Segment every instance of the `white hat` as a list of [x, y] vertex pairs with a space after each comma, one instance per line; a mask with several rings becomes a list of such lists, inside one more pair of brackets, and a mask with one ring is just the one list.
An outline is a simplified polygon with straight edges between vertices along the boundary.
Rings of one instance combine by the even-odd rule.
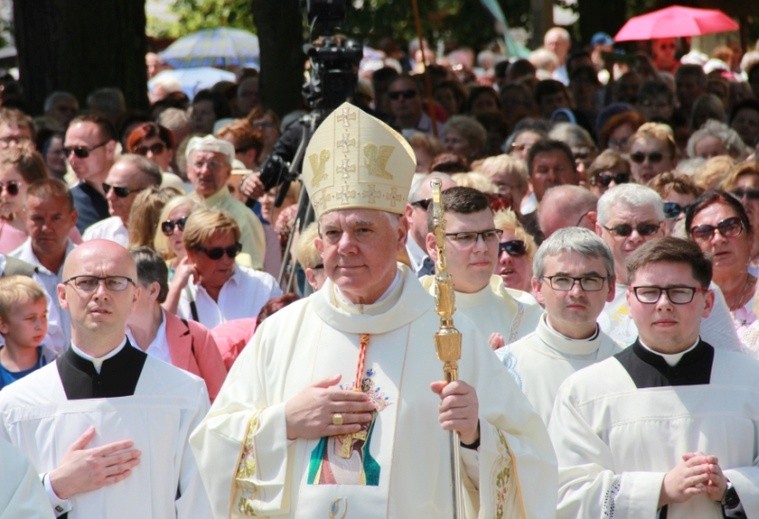
[[225, 155], [227, 158], [230, 166], [232, 165], [235, 159], [235, 150], [233, 145], [228, 141], [216, 138], [212, 135], [207, 135], [203, 137], [192, 137], [189, 141], [186, 148], [185, 155], [186, 159], [189, 161], [191, 153], [197, 151], [202, 151], [218, 153]]
[[306, 150], [302, 176], [317, 216], [336, 209], [359, 208], [374, 209], [399, 214], [404, 212], [408, 192], [416, 166], [415, 156], [412, 148], [404, 138], [386, 124], [348, 103], [343, 103], [324, 120], [313, 135]]

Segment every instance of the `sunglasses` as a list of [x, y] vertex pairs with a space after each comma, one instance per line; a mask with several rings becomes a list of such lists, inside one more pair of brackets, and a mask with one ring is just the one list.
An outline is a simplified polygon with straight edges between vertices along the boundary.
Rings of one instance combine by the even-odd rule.
[[401, 97], [405, 99], [411, 99], [417, 96], [417, 91], [413, 89], [405, 89], [407, 90], [394, 91], [388, 93], [388, 97], [392, 100], [399, 100]]
[[175, 227], [180, 231], [183, 231], [188, 217], [186, 216], [173, 220], [166, 220], [161, 223], [161, 230], [165, 236], [170, 236], [174, 233]]
[[640, 236], [646, 237], [654, 235], [660, 229], [660, 224], [648, 223], [641, 223], [633, 227], [631, 224], [620, 224], [610, 228], [605, 226], [602, 227], [614, 235], [622, 237], [629, 237], [635, 229]]
[[63, 152], [66, 157], [69, 157], [72, 153], [78, 158], [83, 159], [89, 157], [90, 153], [96, 149], [101, 147], [111, 141], [108, 140], [101, 143], [91, 147], [83, 146], [63, 147]]
[[630, 159], [635, 163], [640, 164], [644, 162], [648, 158], [649, 163], [658, 163], [662, 161], [664, 157], [663, 153], [657, 151], [646, 154], [642, 152], [635, 152], [630, 155]]
[[429, 197], [428, 199], [423, 199], [415, 201], [410, 203], [411, 206], [414, 206], [420, 208], [425, 211], [427, 211], [432, 201]]
[[139, 146], [134, 148], [133, 152], [139, 155], [146, 156], [149, 152], [153, 155], [158, 155], [163, 153], [166, 149], [166, 145], [162, 142], [158, 142], [148, 146]]
[[525, 242], [521, 240], [511, 240], [499, 243], [499, 256], [505, 251], [509, 256], [514, 257], [519, 257], [523, 256], [527, 253]]
[[731, 194], [739, 200], [745, 197], [749, 200], [759, 200], [759, 189], [750, 189], [736, 188], [731, 191]]
[[613, 180], [616, 185], [627, 183], [629, 182], [630, 174], [623, 172], [619, 173], [611, 174], [600, 173], [596, 175], [593, 179], [594, 184], [597, 184], [603, 187], [608, 187]]
[[663, 206], [664, 214], [667, 219], [674, 219], [678, 217], [682, 213], [686, 212], [691, 205], [682, 206], [674, 202], [664, 202]]
[[242, 250], [242, 246], [239, 242], [235, 244], [227, 247], [223, 247], [207, 248], [199, 247], [196, 249], [204, 253], [209, 259], [214, 260], [218, 260], [222, 258], [225, 253], [230, 258], [234, 259], [237, 255]]
[[512, 204], [512, 198], [511, 194], [504, 194], [486, 193], [491, 210], [495, 213], [502, 210], [509, 209]]
[[115, 195], [120, 198], [124, 198], [128, 197], [131, 193], [136, 193], [143, 190], [145, 188], [135, 189], [131, 189], [124, 187], [117, 186], [113, 186], [109, 184], [104, 182], [102, 184], [103, 190], [106, 195], [113, 189]]
[[743, 223], [739, 217], [731, 217], [721, 221], [715, 226], [706, 224], [695, 226], [690, 229], [690, 232], [694, 240], [702, 240], [704, 241], [711, 240], [715, 232], [716, 231], [726, 238], [739, 236], [743, 231]]
[[14, 196], [18, 195], [20, 188], [19, 183], [15, 181], [9, 181], [5, 183], [0, 182], [0, 193], [3, 189], [10, 196]]

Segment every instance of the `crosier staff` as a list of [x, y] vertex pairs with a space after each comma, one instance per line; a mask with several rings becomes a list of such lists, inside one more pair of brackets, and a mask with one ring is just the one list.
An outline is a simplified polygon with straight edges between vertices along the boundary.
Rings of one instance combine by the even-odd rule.
[[[435, 342], [438, 359], [442, 361], [445, 381], [449, 383], [458, 379], [458, 362], [461, 356], [462, 335], [455, 327], [453, 321], [453, 314], [455, 310], [454, 291], [452, 278], [447, 270], [445, 251], [445, 219], [441, 199], [441, 190], [442, 182], [438, 179], [432, 179], [430, 183], [432, 190], [432, 205], [433, 225], [437, 251], [435, 282], [436, 311], [440, 319], [440, 326], [435, 335]], [[454, 513], [454, 519], [464, 518], [461, 481], [460, 441], [458, 432], [450, 431], [450, 448], [453, 489], [452, 493]]]

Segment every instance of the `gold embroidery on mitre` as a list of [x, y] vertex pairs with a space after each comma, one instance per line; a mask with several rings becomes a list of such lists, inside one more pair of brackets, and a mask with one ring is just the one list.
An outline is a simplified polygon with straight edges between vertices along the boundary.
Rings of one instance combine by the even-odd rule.
[[371, 143], [364, 146], [365, 165], [370, 175], [386, 179], [393, 180], [393, 175], [386, 171], [386, 167], [390, 157], [394, 151], [394, 147], [387, 145], [377, 146]]
[[318, 156], [315, 153], [308, 156], [309, 161], [312, 168], [315, 171], [311, 181], [314, 187], [318, 187], [321, 182], [327, 178], [326, 171], [326, 167], [331, 155], [329, 150], [323, 149]]

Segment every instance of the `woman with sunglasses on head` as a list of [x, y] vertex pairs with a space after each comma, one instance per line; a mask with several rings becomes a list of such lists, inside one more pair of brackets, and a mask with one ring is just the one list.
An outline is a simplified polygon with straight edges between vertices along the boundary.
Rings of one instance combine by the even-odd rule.
[[496, 267], [496, 274], [500, 275], [506, 287], [531, 293], [532, 259], [537, 248], [535, 241], [526, 231], [518, 220], [514, 211], [507, 210], [497, 212], [494, 216], [495, 227], [503, 232], [499, 244], [498, 263]]
[[607, 190], [617, 185], [630, 182], [631, 178], [630, 165], [619, 152], [609, 149], [607, 149], [597, 156], [590, 165], [587, 171], [587, 183], [590, 191], [594, 194], [599, 197], [604, 194]]
[[25, 208], [26, 192], [28, 185], [37, 180], [46, 179], [48, 175], [43, 158], [27, 143], [22, 143], [15, 147], [11, 147], [0, 150], [0, 253], [8, 253], [18, 247], [28, 238], [25, 219]]
[[645, 184], [661, 172], [674, 170], [677, 163], [677, 148], [671, 128], [665, 124], [659, 123], [644, 123], [630, 139], [628, 156], [630, 163], [632, 176], [636, 183]]
[[183, 318], [200, 322], [210, 329], [217, 325], [230, 320], [257, 316], [261, 308], [270, 298], [283, 294], [272, 275], [236, 264], [235, 259], [241, 250], [240, 228], [230, 214], [223, 211], [202, 208], [191, 212], [184, 225], [183, 242], [191, 275], [184, 279], [184, 287], [175, 279], [170, 285], [164, 308]]
[[[166, 203], [161, 211], [154, 237], [153, 247], [160, 253], [167, 263], [168, 271], [168, 280], [171, 282], [178, 271], [180, 277], [189, 278], [192, 270], [186, 258], [186, 253], [182, 239], [185, 222], [192, 211], [202, 208], [202, 204], [190, 196], [182, 195], [173, 198]], [[180, 282], [186, 284], [186, 279]]]
[[697, 244], [705, 254], [711, 258], [713, 271], [713, 280], [722, 291], [733, 318], [734, 326], [739, 333], [757, 319], [752, 307], [757, 278], [749, 272], [749, 262], [754, 236], [747, 212], [736, 198], [722, 190], [711, 190], [704, 193], [691, 205], [686, 214], [685, 223], [689, 238]]
[[703, 192], [704, 190], [695, 184], [689, 176], [672, 172], [666, 172], [659, 175], [650, 181], [648, 186], [655, 190], [662, 198], [665, 218], [664, 229], [666, 234], [682, 238], [687, 238], [687, 233], [684, 226], [685, 215], [687, 210]]

